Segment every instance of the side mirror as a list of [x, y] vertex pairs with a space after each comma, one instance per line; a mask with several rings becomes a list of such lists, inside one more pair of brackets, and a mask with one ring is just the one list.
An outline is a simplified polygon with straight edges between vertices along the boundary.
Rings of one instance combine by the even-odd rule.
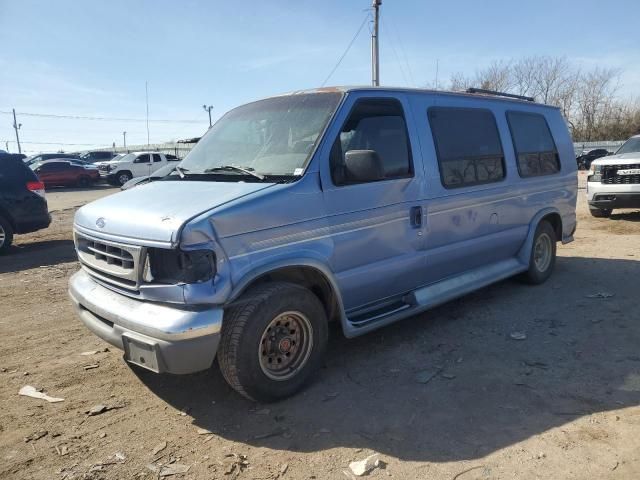
[[383, 180], [385, 176], [384, 168], [380, 157], [375, 150], [350, 150], [345, 153], [345, 166], [347, 181], [351, 183], [359, 183]]

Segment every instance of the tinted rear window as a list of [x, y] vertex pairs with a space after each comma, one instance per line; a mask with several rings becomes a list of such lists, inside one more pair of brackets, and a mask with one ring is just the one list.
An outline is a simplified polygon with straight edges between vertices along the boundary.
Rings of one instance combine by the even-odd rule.
[[543, 115], [530, 113], [516, 112], [508, 112], [507, 117], [512, 137], [517, 160], [518, 170], [521, 177], [530, 177], [554, 174], [560, 170], [559, 158], [556, 147], [546, 120]]
[[455, 188], [501, 181], [505, 175], [503, 150], [494, 116], [491, 111], [483, 109], [440, 107], [433, 107], [428, 110], [429, 120], [436, 148], [442, 184], [446, 188]]
[[0, 183], [5, 187], [37, 180], [37, 178], [33, 172], [26, 166], [22, 160], [9, 157], [1, 158], [0, 156]]

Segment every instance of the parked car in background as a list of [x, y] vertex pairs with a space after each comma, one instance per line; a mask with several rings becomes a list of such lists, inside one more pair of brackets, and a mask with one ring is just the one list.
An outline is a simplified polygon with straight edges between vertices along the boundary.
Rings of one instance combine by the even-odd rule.
[[627, 141], [623, 146], [628, 144], [628, 152], [594, 160], [591, 164], [588, 176], [586, 193], [591, 215], [595, 217], [610, 217], [614, 209], [627, 208], [640, 208], [640, 149], [634, 152], [631, 147], [636, 146], [640, 147], [640, 137], [637, 138], [638, 143]]
[[107, 151], [91, 151], [80, 154], [79, 158], [84, 161], [89, 163], [93, 163], [105, 161], [108, 161], [114, 158], [117, 155], [113, 152]]
[[[115, 159], [97, 164], [101, 177], [111, 184], [122, 186], [130, 180], [135, 177], [149, 176], [157, 170], [175, 161], [169, 162], [165, 154], [156, 152], [134, 152], [113, 158]], [[177, 157], [173, 157], [178, 161]]]
[[[221, 117], [168, 178], [97, 200], [77, 210], [74, 222], [75, 245], [82, 269], [70, 279], [70, 296], [82, 321], [90, 330], [123, 351], [125, 360], [152, 371], [184, 374], [210, 368], [216, 356], [225, 380], [240, 394], [257, 401], [273, 401], [297, 393], [321, 366], [328, 339], [328, 321], [338, 322], [347, 337], [358, 336], [514, 275], [533, 285], [547, 281], [554, 269], [557, 243], [571, 243], [576, 226], [577, 172], [572, 142], [560, 109], [520, 98], [404, 89], [362, 87], [322, 89], [269, 98], [239, 107]], [[128, 158], [129, 166], [139, 158], [142, 153]]]
[[175, 164], [171, 163], [157, 170], [149, 176], [136, 177], [130, 180], [121, 186], [121, 190], [125, 190], [141, 185], [159, 180], [166, 177], [172, 173], [175, 169]]
[[594, 149], [577, 157], [576, 161], [579, 169], [588, 170], [593, 160], [612, 154], [606, 149]]
[[51, 160], [47, 161], [35, 163], [29, 166], [36, 174], [46, 187], [57, 186], [74, 186], [87, 187], [97, 181], [100, 177], [98, 169], [91, 165], [84, 165], [67, 160]]
[[40, 154], [25, 158], [24, 161], [28, 166], [35, 163], [55, 159], [72, 159], [79, 160], [80, 158], [79, 154], [57, 153], [43, 153], [45, 154]]
[[623, 154], [627, 153], [640, 152], [640, 135], [636, 135], [629, 138], [615, 153], [616, 155]]
[[45, 187], [30, 168], [26, 166], [20, 157], [9, 154], [1, 154], [0, 159], [0, 254], [5, 253], [13, 241], [14, 234], [23, 234], [47, 228], [51, 221], [45, 196]]

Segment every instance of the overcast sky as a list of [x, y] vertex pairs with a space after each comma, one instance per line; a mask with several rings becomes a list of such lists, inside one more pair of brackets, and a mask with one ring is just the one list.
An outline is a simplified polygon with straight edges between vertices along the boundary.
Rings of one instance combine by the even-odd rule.
[[[127, 144], [146, 144], [146, 122], [126, 119], [145, 119], [145, 80], [149, 83], [150, 119], [171, 121], [150, 123], [151, 143], [202, 135], [209, 123], [201, 104], [214, 104], [214, 117], [245, 101], [288, 91], [321, 86], [365, 18], [371, 0], [224, 1], [95, 0], [0, 0], [0, 147], [16, 151], [10, 111], [50, 115], [121, 118], [109, 121], [19, 115], [22, 139], [27, 152], [86, 149], [98, 145], [122, 144], [122, 130], [127, 130]], [[584, 69], [599, 65], [621, 69], [621, 93], [640, 97], [640, 0], [538, 0], [534, 2], [465, 0], [449, 1], [419, 0], [383, 0], [381, 35], [381, 80], [383, 85], [424, 86], [435, 82], [437, 60], [440, 83], [446, 83], [452, 73], [461, 71], [470, 74], [494, 60], [534, 55], [565, 56]], [[358, 38], [327, 84], [366, 84], [370, 83], [369, 27], [366, 23]]]

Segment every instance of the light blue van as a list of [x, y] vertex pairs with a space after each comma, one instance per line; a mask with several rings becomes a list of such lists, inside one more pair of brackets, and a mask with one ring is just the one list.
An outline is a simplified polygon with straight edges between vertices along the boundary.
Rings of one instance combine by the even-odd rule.
[[338, 322], [347, 338], [360, 335], [516, 274], [531, 284], [544, 283], [554, 268], [557, 242], [567, 243], [573, 240], [577, 186], [576, 163], [572, 143], [559, 109], [518, 98], [489, 94], [364, 87], [315, 89], [269, 98], [238, 107], [221, 118], [167, 178], [87, 204], [75, 214], [74, 241], [82, 268], [70, 279], [70, 295], [84, 324], [94, 333], [124, 351], [126, 361], [156, 372], [183, 374], [210, 368], [216, 357], [226, 381], [243, 396], [260, 401], [275, 400], [296, 393], [319, 367], [327, 343], [328, 321]]

